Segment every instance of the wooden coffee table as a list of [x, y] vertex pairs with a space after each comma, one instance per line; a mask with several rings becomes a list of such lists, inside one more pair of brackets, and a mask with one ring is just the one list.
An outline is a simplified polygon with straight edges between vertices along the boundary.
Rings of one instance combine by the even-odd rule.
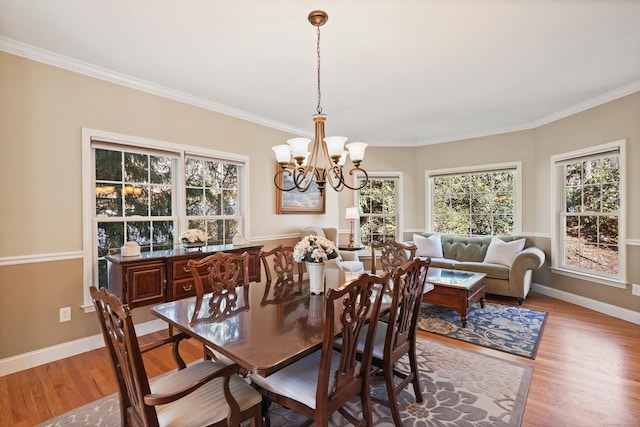
[[426, 282], [434, 285], [434, 289], [430, 292], [424, 294], [421, 301], [442, 306], [456, 311], [460, 314], [462, 327], [466, 329], [468, 311], [470, 306], [474, 303], [479, 301], [482, 308], [484, 308], [485, 300], [485, 286], [484, 281], [486, 274], [466, 271], [437, 268], [429, 268]]

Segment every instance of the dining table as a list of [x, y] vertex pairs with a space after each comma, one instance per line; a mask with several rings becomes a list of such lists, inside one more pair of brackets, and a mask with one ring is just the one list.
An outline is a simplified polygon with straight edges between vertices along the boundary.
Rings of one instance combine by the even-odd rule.
[[[326, 269], [325, 293], [317, 295], [310, 292], [308, 280], [294, 280], [291, 284], [276, 281], [252, 283], [234, 293], [233, 309], [225, 313], [211, 312], [209, 302], [213, 294], [205, 294], [201, 301], [194, 297], [163, 303], [152, 307], [151, 312], [168, 323], [170, 327], [181, 331], [230, 359], [249, 372], [267, 376], [322, 347], [325, 322], [325, 295], [329, 288], [335, 288], [357, 278], [359, 274], [336, 269]], [[390, 309], [391, 295], [386, 291], [382, 301], [381, 313]], [[340, 322], [336, 321], [335, 336], [340, 333]], [[336, 316], [340, 316], [340, 310], [336, 310]]]
[[[168, 323], [170, 327], [181, 331], [227, 357], [249, 372], [266, 376], [320, 348], [322, 343], [325, 313], [325, 294], [314, 295], [310, 292], [308, 280], [296, 280], [292, 283], [284, 284], [277, 281], [252, 283], [245, 287], [240, 286], [235, 293], [234, 309], [224, 314], [210, 313], [209, 304], [212, 294], [205, 294], [200, 302], [194, 297], [181, 299], [153, 306], [150, 312]], [[339, 269], [326, 269], [325, 293], [330, 288], [339, 286], [359, 276]]]

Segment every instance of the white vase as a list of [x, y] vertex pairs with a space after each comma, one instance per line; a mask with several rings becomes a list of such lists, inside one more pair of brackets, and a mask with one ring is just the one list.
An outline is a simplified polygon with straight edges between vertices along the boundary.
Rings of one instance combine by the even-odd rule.
[[306, 262], [307, 270], [309, 278], [310, 286], [310, 292], [313, 294], [320, 294], [324, 292], [325, 272], [325, 263]]

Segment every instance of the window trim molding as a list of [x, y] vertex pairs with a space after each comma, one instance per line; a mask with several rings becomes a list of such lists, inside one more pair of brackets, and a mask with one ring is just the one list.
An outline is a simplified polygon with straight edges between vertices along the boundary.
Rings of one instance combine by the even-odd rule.
[[[99, 140], [119, 146], [125, 149], [127, 145], [139, 148], [175, 153], [183, 164], [186, 155], [214, 158], [240, 165], [242, 172], [238, 174], [239, 186], [243, 189], [240, 201], [243, 220], [241, 226], [245, 237], [250, 240], [250, 227], [249, 180], [250, 160], [249, 156], [181, 144], [83, 127], [81, 139], [81, 154], [82, 227], [82, 251], [83, 267], [82, 278], [84, 301], [82, 307], [85, 313], [94, 311], [89, 289], [93, 282], [93, 260], [97, 258], [97, 248], [93, 243], [92, 231], [93, 223], [94, 201], [92, 197], [88, 197], [95, 185], [92, 157], [92, 140]], [[185, 203], [184, 191], [180, 191], [181, 196], [176, 201], [179, 221], [184, 229], [186, 223], [186, 218], [183, 214]], [[176, 177], [176, 185], [181, 186], [183, 182], [180, 172]]]
[[514, 170], [514, 207], [515, 211], [514, 218], [514, 235], [522, 235], [522, 161], [509, 162], [479, 165], [466, 166], [442, 169], [429, 170], [425, 170], [425, 230], [428, 232], [433, 232], [433, 213], [432, 209], [433, 193], [433, 187], [431, 184], [431, 179], [443, 175], [466, 174], [489, 172], [504, 170]]
[[[626, 206], [626, 139], [614, 141], [550, 156], [550, 183], [551, 207], [550, 211], [551, 237], [551, 247], [550, 268], [552, 272], [595, 283], [624, 289], [628, 287], [626, 263]], [[560, 259], [563, 252], [561, 245], [562, 240], [559, 236], [559, 224], [560, 208], [563, 204], [562, 195], [559, 189], [560, 180], [565, 180], [558, 165], [569, 160], [603, 154], [617, 150], [620, 158], [620, 208], [618, 229], [619, 239], [618, 243], [619, 259], [618, 269], [619, 273], [617, 277], [607, 277], [562, 267]]]
[[[397, 201], [396, 206], [397, 216], [396, 239], [399, 238], [401, 242], [404, 236], [403, 217], [403, 194], [404, 190], [403, 179], [403, 171], [368, 171], [367, 175], [369, 179], [384, 178], [393, 178], [398, 180]], [[354, 221], [355, 240], [354, 244], [361, 246], [360, 225], [359, 219]], [[360, 190], [353, 191], [353, 206], [359, 206], [359, 200]], [[364, 175], [360, 173], [356, 173], [354, 180], [355, 183], [359, 179], [364, 177]]]

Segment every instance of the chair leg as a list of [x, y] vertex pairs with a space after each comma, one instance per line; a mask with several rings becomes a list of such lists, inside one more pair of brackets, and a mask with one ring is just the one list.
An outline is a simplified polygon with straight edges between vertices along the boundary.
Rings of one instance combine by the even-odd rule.
[[424, 399], [422, 393], [420, 381], [420, 372], [418, 367], [416, 354], [415, 347], [415, 342], [409, 352], [410, 368], [413, 374], [413, 378], [412, 382], [417, 403], [423, 403]]
[[385, 384], [386, 386], [388, 397], [388, 404], [396, 427], [402, 427], [402, 421], [399, 413], [397, 399], [397, 392], [394, 380], [394, 373], [393, 364], [386, 369], [384, 371]]
[[369, 394], [369, 385], [361, 393], [362, 410], [363, 416], [364, 426], [373, 426], [373, 422], [371, 400]]
[[261, 408], [261, 418], [263, 427], [270, 427], [270, 417], [269, 412], [272, 401], [268, 398], [264, 396], [263, 396]]

